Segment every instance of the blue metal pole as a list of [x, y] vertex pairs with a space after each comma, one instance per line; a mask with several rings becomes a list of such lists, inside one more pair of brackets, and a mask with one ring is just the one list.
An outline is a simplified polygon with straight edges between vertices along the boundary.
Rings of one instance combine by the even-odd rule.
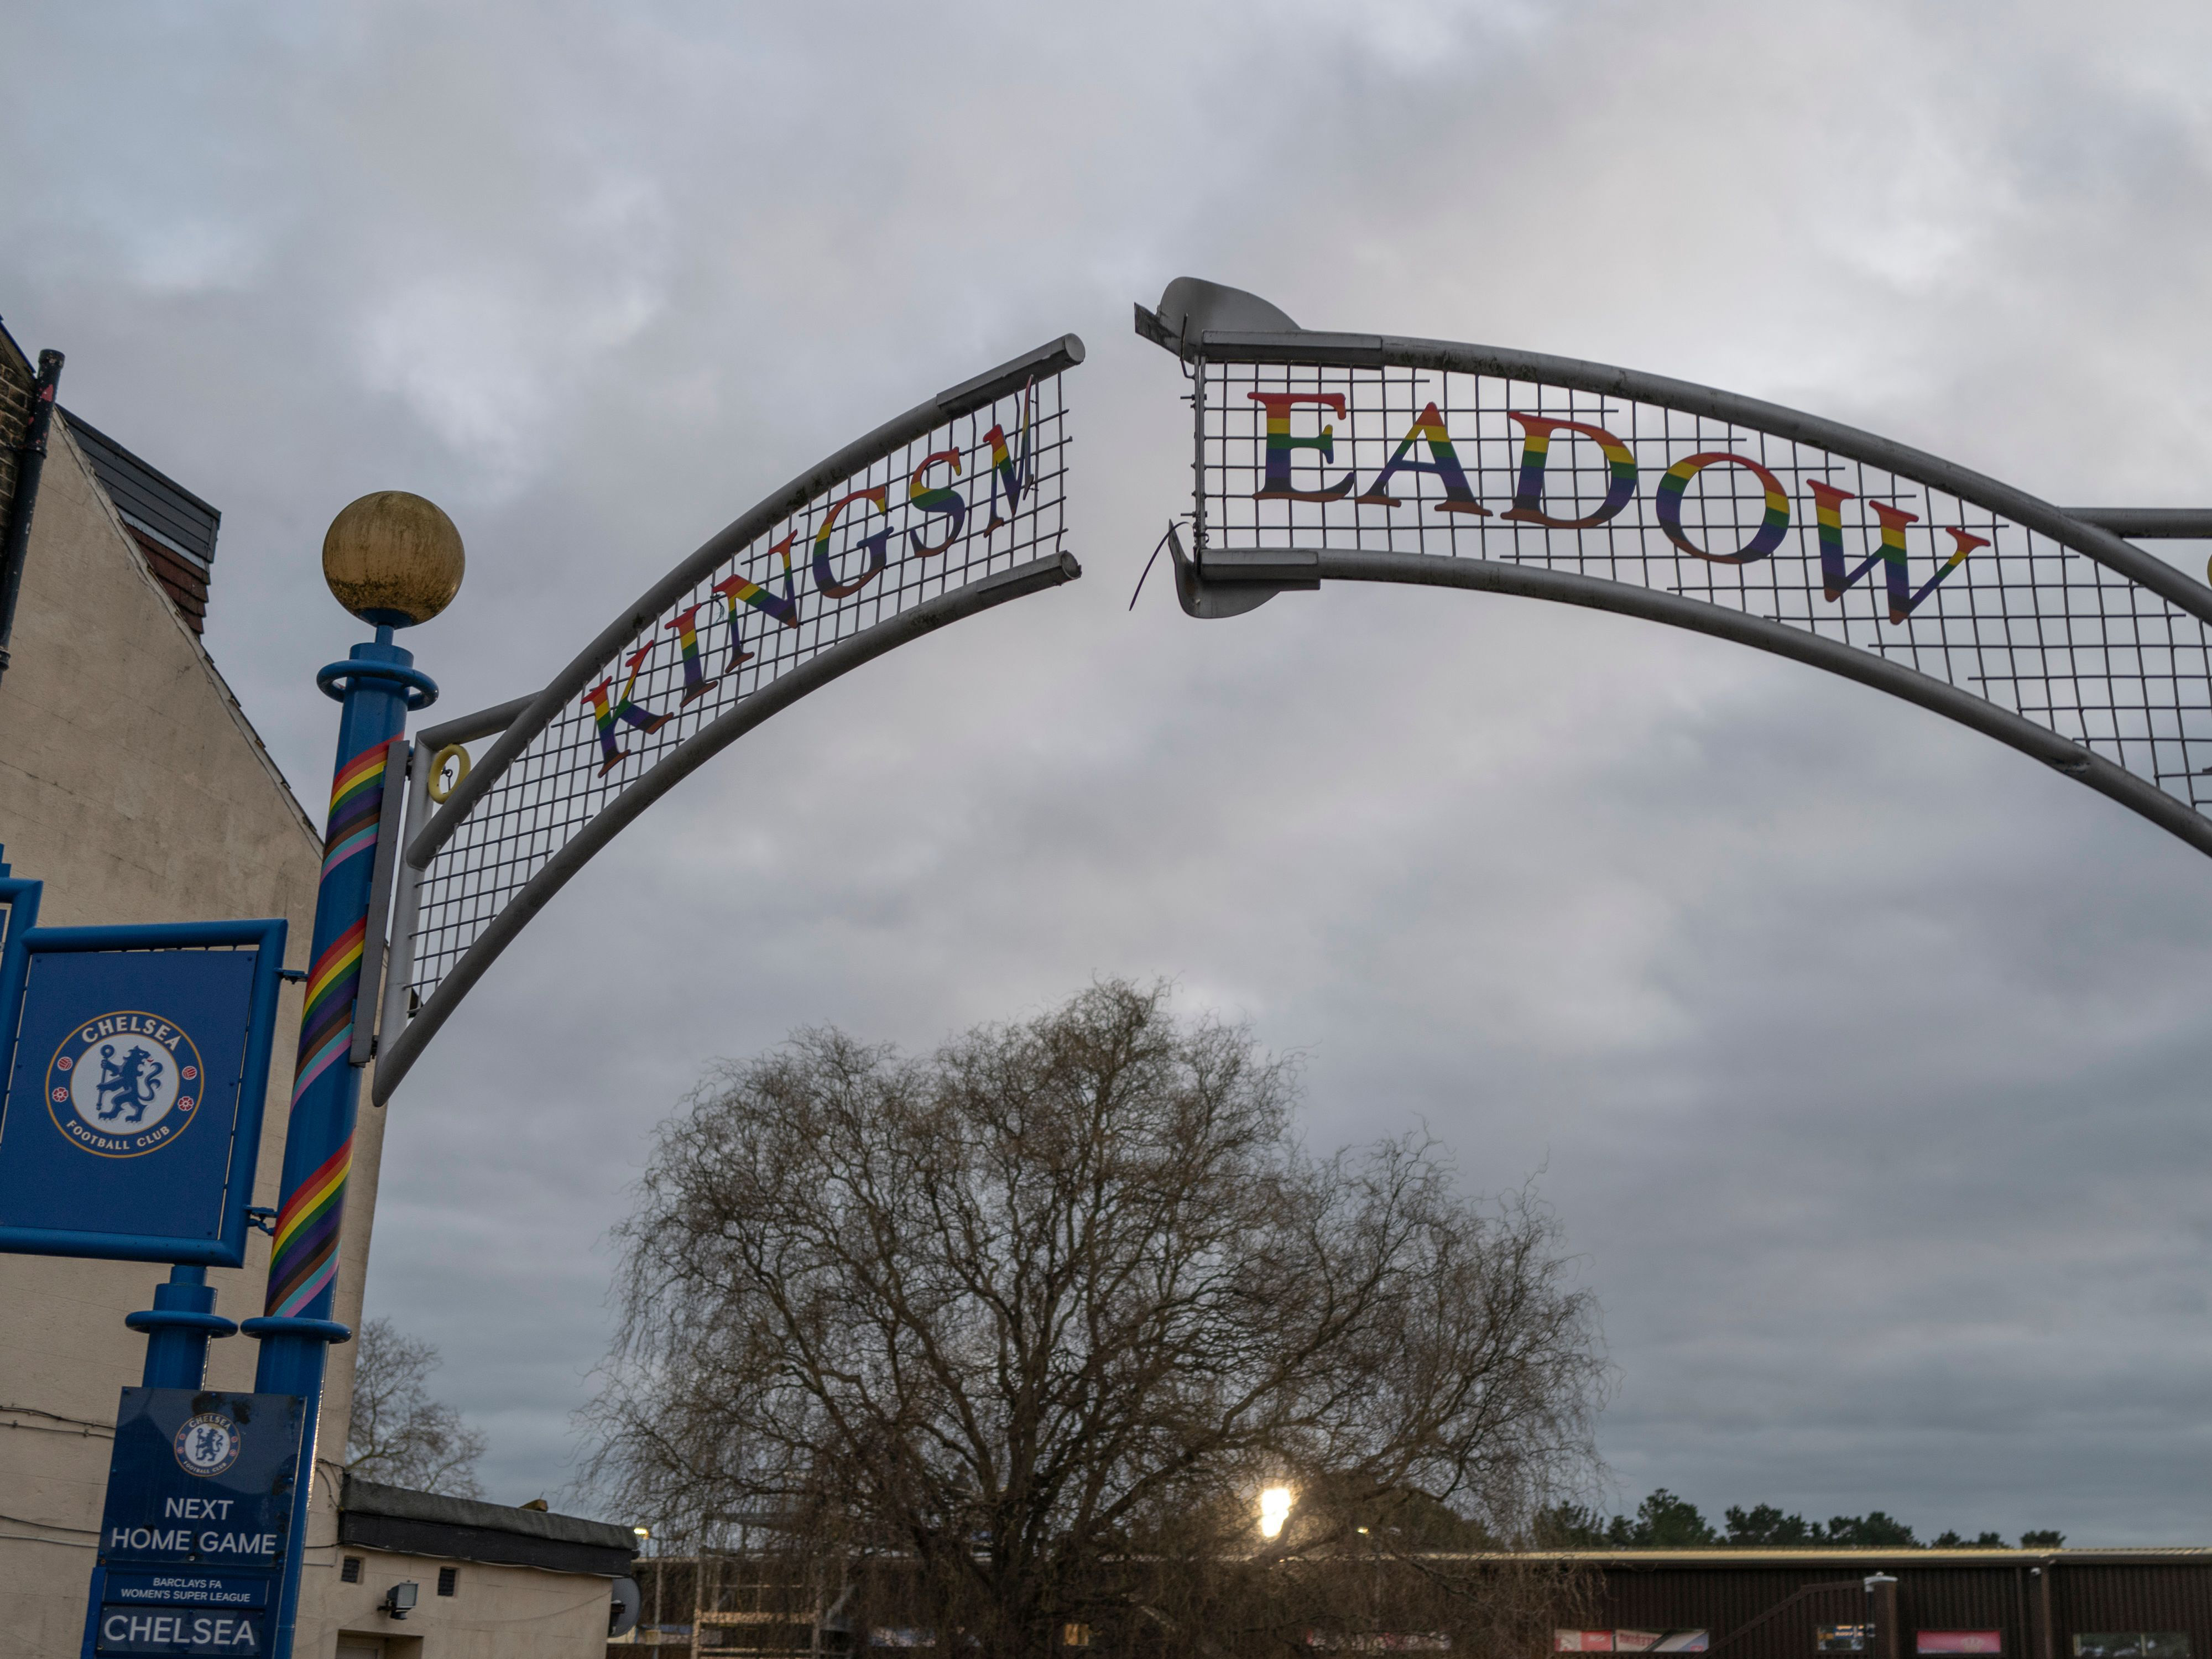
[[318, 684], [342, 704], [340, 732], [284, 1154], [283, 1183], [263, 1316], [246, 1321], [241, 1329], [260, 1340], [255, 1391], [296, 1395], [303, 1401], [301, 1460], [275, 1627], [269, 1650], [272, 1659], [289, 1659], [297, 1614], [307, 1519], [313, 1488], [319, 1404], [328, 1344], [350, 1340], [351, 1331], [331, 1318], [360, 1075], [348, 1060], [356, 1010], [388, 745], [404, 727], [406, 713], [434, 699], [436, 686], [412, 666], [412, 653], [392, 643], [392, 628], [380, 625], [375, 642], [356, 645], [347, 660], [320, 671]]
[[143, 1387], [200, 1389], [204, 1382], [209, 1340], [234, 1335], [240, 1327], [214, 1313], [216, 1293], [206, 1283], [206, 1269], [200, 1266], [175, 1265], [167, 1283], [156, 1287], [154, 1310], [127, 1314], [125, 1322], [128, 1328], [148, 1333], [148, 1348], [141, 1382]]

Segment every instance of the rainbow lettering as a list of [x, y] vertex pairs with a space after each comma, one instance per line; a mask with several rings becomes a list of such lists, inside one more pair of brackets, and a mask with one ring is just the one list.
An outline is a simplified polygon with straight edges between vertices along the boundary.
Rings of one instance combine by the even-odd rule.
[[627, 723], [649, 734], [658, 730], [674, 716], [657, 714], [635, 703], [632, 694], [643, 663], [658, 642], [650, 641], [627, 659], [628, 678], [620, 696], [611, 705], [608, 695], [612, 678], [604, 679], [586, 691], [580, 702], [593, 708], [595, 728], [604, 757], [598, 774], [603, 776], [630, 752], [619, 746], [616, 729], [618, 723]]
[[999, 513], [999, 497], [1003, 489], [1010, 512], [1018, 511], [1021, 495], [1030, 483], [1030, 410], [1033, 382], [1024, 386], [1021, 412], [1018, 424], [1018, 451], [1010, 454], [1002, 428], [995, 422], [984, 437], [992, 452], [993, 481], [992, 514], [985, 527], [987, 534], [1010, 521]]
[[730, 653], [726, 673], [755, 654], [743, 649], [740, 605], [747, 605], [776, 619], [787, 627], [796, 628], [800, 622], [790, 550], [797, 536], [795, 532], [769, 549], [770, 556], [781, 556], [784, 592], [780, 598], [738, 573], [714, 585], [711, 591], [724, 597], [727, 608], [730, 635]]
[[887, 486], [878, 485], [849, 493], [830, 505], [813, 542], [812, 571], [817, 589], [826, 598], [839, 599], [858, 592], [887, 568], [887, 545], [891, 532], [888, 526], [863, 539], [860, 545], [869, 552], [869, 562], [860, 575], [850, 582], [838, 583], [831, 566], [830, 547], [832, 530], [842, 509], [853, 501], [864, 501], [872, 504], [879, 515], [887, 514]]
[[[1594, 527], [1612, 519], [1624, 507], [1636, 489], [1638, 463], [1625, 445], [1607, 431], [1593, 424], [1508, 411], [1508, 417], [1522, 427], [1524, 440], [1514, 506], [1502, 516], [1503, 520], [1529, 523], [1549, 528], [1579, 529]], [[1597, 510], [1585, 518], [1564, 520], [1551, 516], [1542, 509], [1546, 470], [1552, 433], [1564, 430], [1598, 443], [1608, 465], [1608, 492]]]
[[[1435, 401], [1426, 404], [1383, 469], [1357, 501], [1394, 507], [1401, 503], [1387, 493], [1387, 485], [1394, 474], [1400, 471], [1431, 472], [1440, 477], [1446, 498], [1436, 504], [1435, 511], [1489, 515], [1489, 511], [1476, 502]], [[1407, 458], [1415, 441], [1426, 441], [1432, 459], [1427, 462], [1411, 461]], [[1270, 456], [1272, 460], [1273, 444], [1271, 417]], [[1633, 461], [1630, 463], [1632, 483]]]
[[1887, 548], [1887, 527], [1885, 522], [1884, 552], [1888, 583], [1889, 621], [1900, 623], [1914, 611], [1977, 550], [1991, 544], [1990, 540], [1956, 526], [1945, 526], [1945, 532], [1953, 538], [1954, 550], [1948, 558], [1920, 588], [1907, 595], [1909, 582], [1902, 546], [1893, 556]]
[[1847, 573], [1839, 508], [1843, 501], [1856, 498], [1854, 493], [1821, 482], [1808, 481], [1808, 489], [1814, 498], [1825, 597], [1832, 603], [1863, 576], [1878, 560], [1884, 567], [1889, 619], [1893, 623], [1903, 622], [1977, 550], [1991, 543], [1960, 527], [1946, 527], [1954, 544], [1951, 556], [1916, 591], [1911, 588], [1905, 532], [1919, 516], [1879, 501], [1866, 502], [1881, 526], [1878, 545], [1857, 567]]
[[[1766, 558], [1779, 546], [1788, 529], [1791, 515], [1786, 494], [1773, 473], [1753, 459], [1728, 452], [1702, 452], [1675, 463], [1662, 477], [1656, 491], [1655, 511], [1662, 529], [1678, 550], [1716, 563], [1746, 564]], [[1681, 522], [1684, 496], [1691, 479], [1709, 466], [1723, 464], [1744, 467], [1759, 478], [1764, 492], [1764, 512], [1760, 526], [1749, 541], [1732, 553], [1713, 553], [1698, 546], [1686, 533]]]
[[665, 630], [678, 633], [685, 687], [680, 702], [687, 705], [719, 684], [719, 677], [710, 680], [704, 676], [695, 622], [697, 612], [704, 605], [693, 605], [663, 626]]
[[1293, 486], [1291, 466], [1297, 450], [1313, 449], [1322, 461], [1334, 459], [1333, 426], [1324, 423], [1316, 434], [1295, 437], [1291, 431], [1291, 410], [1297, 405], [1308, 403], [1327, 408], [1341, 419], [1346, 416], [1346, 398], [1332, 392], [1268, 392], [1255, 391], [1247, 393], [1248, 399], [1261, 404], [1265, 411], [1266, 450], [1264, 482], [1254, 498], [1298, 501], [1326, 501], [1340, 498], [1350, 490], [1353, 479], [1350, 471], [1334, 484], [1314, 490], [1301, 490]]
[[1841, 501], [1855, 498], [1855, 493], [1818, 481], [1808, 481], [1808, 489], [1814, 501], [1816, 532], [1822, 569], [1824, 598], [1831, 603], [1839, 600], [1844, 592], [1856, 584], [1882, 557], [1880, 546], [1854, 569], [1844, 572], [1845, 559], [1839, 510]]
[[[748, 552], [738, 567], [663, 613], [658, 632], [673, 636], [681, 667], [680, 702], [666, 713], [638, 701], [639, 681], [658, 639], [645, 642], [580, 696], [579, 706], [590, 710], [601, 777], [638, 752], [623, 727], [650, 734], [760, 656], [763, 631], [747, 642], [748, 611], [756, 611], [787, 629], [799, 629], [804, 618], [797, 592], [797, 562], [805, 561], [815, 588], [825, 599], [840, 600], [858, 593], [889, 569], [893, 537], [903, 534], [915, 558], [944, 556], [985, 526], [975, 518], [971, 494], [984, 479], [962, 477], [968, 457], [990, 452], [991, 529], [1036, 507], [1036, 492], [1054, 480], [1036, 477], [1034, 380], [1021, 387], [1013, 437], [995, 423], [970, 448], [946, 447], [925, 454], [908, 475], [902, 507], [890, 506], [891, 483], [874, 483], [830, 496], [819, 496], [782, 522], [787, 532], [765, 550], [769, 562], [760, 569], [761, 553]], [[719, 666], [710, 659], [713, 608], [719, 600], [727, 617], [729, 647]], [[374, 844], [374, 802], [367, 807], [367, 838], [332, 848], [338, 862]], [[781, 592], [771, 587], [775, 558], [781, 561]], [[811, 545], [802, 552], [796, 544], [804, 533]], [[380, 753], [369, 763], [381, 770]]]
[[[1317, 464], [1334, 461], [1335, 428], [1352, 417], [1346, 393], [1250, 390], [1244, 395], [1264, 410], [1263, 480], [1250, 499], [1322, 502], [1349, 500], [1355, 505], [1394, 507], [1406, 504], [1390, 488], [1399, 473], [1436, 474], [1444, 498], [1433, 503], [1435, 511], [1490, 515], [1478, 501], [1435, 398], [1427, 400], [1366, 490], [1352, 496], [1352, 474], [1327, 483], [1318, 468], [1304, 479], [1320, 487], [1300, 489], [1292, 470], [1303, 450]], [[1660, 477], [1652, 500], [1655, 522], [1678, 551], [1712, 563], [1745, 565], [1771, 558], [1786, 541], [1794, 515], [1791, 496], [1774, 471], [1752, 457], [1729, 451], [1700, 451], [1674, 462]], [[1635, 496], [1639, 465], [1626, 443], [1596, 424], [1508, 410], [1504, 413], [1522, 432], [1522, 447], [1512, 503], [1500, 520], [1578, 532], [1614, 520]], [[1808, 480], [1825, 599], [1832, 604], [1881, 564], [1889, 621], [1905, 621], [1977, 550], [1992, 545], [1990, 538], [1958, 526], [1942, 526], [1952, 544], [1948, 554], [1924, 582], [1914, 586], [1910, 575], [1906, 532], [1919, 516], [1884, 501], [1866, 502], [1880, 527], [1878, 546], [1847, 569], [1841, 507], [1854, 492], [1819, 480]], [[1762, 501], [1749, 538], [1730, 550], [1709, 550], [1684, 524], [1686, 492], [1703, 472], [1715, 466], [1741, 468], [1758, 481]], [[1554, 517], [1544, 506], [1547, 463], [1555, 435], [1583, 437], [1596, 444], [1606, 459], [1606, 492], [1596, 509], [1580, 518]], [[1334, 417], [1307, 434], [1293, 434], [1292, 421], [1304, 405]], [[1412, 459], [1421, 443], [1428, 447], [1427, 460]]]
[[926, 483], [922, 476], [933, 465], [947, 464], [956, 477], [963, 470], [959, 450], [949, 448], [928, 454], [914, 470], [908, 479], [908, 502], [923, 514], [945, 515], [951, 520], [940, 543], [927, 544], [919, 530], [909, 532], [909, 541], [915, 556], [927, 557], [944, 552], [962, 532], [967, 514], [966, 502], [957, 491], [949, 486], [931, 487]]

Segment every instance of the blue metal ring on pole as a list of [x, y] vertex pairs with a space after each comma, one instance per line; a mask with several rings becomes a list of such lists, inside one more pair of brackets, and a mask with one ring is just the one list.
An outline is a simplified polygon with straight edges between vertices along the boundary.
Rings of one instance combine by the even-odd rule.
[[354, 687], [381, 682], [406, 689], [408, 710], [417, 711], [434, 704], [439, 695], [439, 687], [428, 675], [417, 669], [397, 664], [350, 659], [328, 665], [319, 670], [315, 677], [318, 688], [334, 701], [342, 701]]
[[157, 1309], [131, 1312], [124, 1316], [126, 1328], [149, 1333], [167, 1329], [204, 1332], [213, 1338], [227, 1338], [238, 1333], [240, 1327], [236, 1322], [212, 1314], [172, 1309]]
[[204, 1386], [208, 1342], [236, 1334], [237, 1324], [214, 1313], [216, 1291], [206, 1284], [206, 1268], [197, 1264], [175, 1264], [167, 1282], [155, 1287], [155, 1307], [125, 1315], [125, 1327], [148, 1335], [143, 1387], [198, 1389]]
[[311, 1318], [274, 1316], [250, 1317], [237, 1327], [243, 1334], [259, 1339], [283, 1335], [319, 1340], [330, 1345], [349, 1341], [355, 1334], [351, 1328], [339, 1322]]

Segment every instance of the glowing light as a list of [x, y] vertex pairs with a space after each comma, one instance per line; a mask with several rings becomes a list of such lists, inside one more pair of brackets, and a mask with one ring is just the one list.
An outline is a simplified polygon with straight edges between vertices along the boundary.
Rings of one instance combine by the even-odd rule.
[[1262, 1491], [1260, 1499], [1260, 1528], [1264, 1538], [1273, 1540], [1279, 1535], [1292, 1504], [1293, 1495], [1288, 1487], [1273, 1486]]

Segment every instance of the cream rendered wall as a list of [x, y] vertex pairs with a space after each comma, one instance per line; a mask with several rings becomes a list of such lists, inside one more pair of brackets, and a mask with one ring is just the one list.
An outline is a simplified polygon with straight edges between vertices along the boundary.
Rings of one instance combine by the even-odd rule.
[[[362, 1579], [355, 1584], [335, 1583], [321, 1606], [320, 1652], [328, 1655], [354, 1643], [384, 1642], [387, 1659], [401, 1655], [424, 1659], [605, 1659], [612, 1583], [605, 1577], [416, 1557], [349, 1547], [343, 1553], [363, 1559]], [[418, 1606], [404, 1620], [396, 1620], [377, 1609], [392, 1585], [409, 1579], [419, 1584]], [[456, 1595], [449, 1598], [435, 1595], [439, 1570], [457, 1567]], [[308, 1653], [308, 1631], [303, 1617], [298, 1652]]]
[[[0, 682], [0, 840], [15, 875], [45, 882], [40, 921], [53, 926], [284, 915], [290, 922], [288, 967], [305, 964], [320, 854], [319, 826], [303, 814], [210, 660], [147, 570], [61, 419], [57, 418], [34, 515], [9, 670]], [[145, 1342], [122, 1325], [125, 1313], [147, 1307], [166, 1267], [0, 1254], [0, 1659], [51, 1659], [77, 1651], [119, 1389], [139, 1381]], [[352, 1380], [352, 1345], [331, 1349], [302, 1609], [314, 1609], [336, 1580], [333, 1458], [341, 1457]], [[362, 1091], [342, 1250], [337, 1318], [358, 1325], [384, 1123]], [[276, 1205], [300, 1006], [298, 986], [282, 999], [254, 1202]], [[211, 1272], [219, 1314], [237, 1321], [260, 1313], [270, 1241], [256, 1231], [244, 1269]], [[210, 1386], [249, 1389], [258, 1345], [240, 1336], [212, 1346]], [[298, 1653], [331, 1655], [332, 1633]], [[327, 786], [317, 778], [308, 790], [319, 813]]]

